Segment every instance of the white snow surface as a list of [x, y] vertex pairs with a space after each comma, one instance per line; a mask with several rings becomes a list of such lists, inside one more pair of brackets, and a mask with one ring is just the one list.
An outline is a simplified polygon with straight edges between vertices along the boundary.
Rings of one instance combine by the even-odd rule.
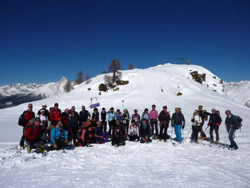
[[233, 82], [225, 83], [224, 86], [224, 94], [228, 96], [237, 102], [246, 106], [250, 107], [250, 81], [242, 81], [238, 82]]
[[[184, 143], [174, 146], [169, 141], [165, 143], [154, 141], [148, 144], [126, 142], [126, 146], [117, 148], [108, 143], [88, 148], [80, 147], [73, 150], [53, 151], [44, 156], [35, 153], [29, 154], [24, 150], [16, 154], [14, 146], [18, 145], [22, 132], [22, 128], [16, 124], [19, 116], [27, 107], [27, 103], [14, 107], [0, 110], [0, 125], [1, 129], [0, 144], [0, 187], [91, 187], [199, 187], [250, 187], [250, 138], [249, 117], [250, 109], [192, 80], [189, 75], [190, 69], [208, 73], [215, 76], [203, 67], [192, 65], [178, 65], [166, 64], [142, 70], [136, 69], [122, 72], [124, 80], [129, 80], [129, 85], [119, 86], [119, 91], [103, 93], [99, 96], [98, 85], [103, 82], [103, 75], [96, 76], [88, 85], [84, 83], [76, 87], [73, 91], [42, 100], [33, 102], [35, 113], [40, 109], [41, 105], [45, 103], [51, 107], [55, 102], [59, 102], [59, 107], [63, 110], [74, 105], [79, 112], [82, 105], [89, 106], [91, 97], [97, 97], [102, 107], [108, 109], [112, 106], [116, 109], [128, 108], [131, 115], [136, 108], [141, 115], [145, 107], [150, 109], [152, 104], [156, 104], [158, 111], [162, 110], [162, 106], [167, 105], [172, 114], [175, 107], [181, 107], [186, 120], [186, 125], [184, 131], [184, 138], [190, 137], [191, 119], [193, 111], [201, 104], [209, 111], [213, 108], [220, 110], [223, 122], [220, 128], [220, 142], [229, 143], [224, 124], [225, 116], [224, 111], [229, 108], [233, 114], [240, 115], [243, 119], [243, 126], [241, 131], [236, 131], [236, 141], [239, 147], [238, 151], [232, 151], [216, 146], [210, 147], [206, 141], [199, 144], [190, 143], [188, 139], [184, 139]], [[179, 92], [183, 92], [183, 96], [175, 96]], [[170, 127], [167, 134], [172, 134]], [[209, 137], [208, 129], [205, 134]], [[124, 106], [121, 105], [124, 99]], [[209, 78], [210, 82], [214, 80]]]

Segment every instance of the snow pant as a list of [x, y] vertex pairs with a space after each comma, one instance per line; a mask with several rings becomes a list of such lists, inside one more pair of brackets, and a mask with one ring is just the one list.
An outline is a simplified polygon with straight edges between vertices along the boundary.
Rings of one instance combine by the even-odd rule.
[[110, 136], [114, 134], [115, 121], [109, 121], [109, 134]]
[[55, 142], [57, 146], [57, 150], [64, 148], [63, 147], [67, 145], [67, 144], [64, 139], [56, 139]]
[[196, 142], [198, 141], [198, 138], [199, 126], [192, 126], [192, 137], [193, 135], [192, 139]]
[[230, 143], [230, 147], [233, 147], [234, 149], [238, 149], [238, 147], [235, 141], [234, 142], [235, 132], [236, 130], [233, 128], [228, 128], [227, 130], [229, 134], [229, 138], [231, 145]]
[[24, 147], [25, 137], [24, 133], [25, 135], [25, 125], [23, 128], [23, 132], [20, 142], [20, 146], [23, 147]]
[[182, 140], [181, 133], [182, 125], [174, 125], [175, 132], [177, 139], [178, 142], [181, 142]]
[[141, 137], [140, 142], [141, 143], [147, 143], [152, 142], [152, 141], [148, 135], [148, 140], [146, 141], [142, 140], [146, 138], [146, 135], [145, 137]]
[[103, 138], [96, 138], [96, 141], [100, 144], [107, 142], [108, 142], [109, 134], [108, 132], [103, 132], [102, 135]]
[[124, 145], [125, 145], [125, 142], [123, 138], [120, 138], [114, 137], [112, 140], [111, 144], [114, 146], [115, 145], [119, 146]]
[[139, 136], [137, 135], [129, 135], [129, 141], [136, 141], [134, 140], [139, 139]]
[[[152, 135], [158, 136], [158, 124], [157, 119], [151, 119], [150, 122], [151, 127]], [[155, 132], [154, 134], [154, 130], [155, 128]]]
[[166, 120], [162, 120], [160, 123], [160, 133], [159, 138], [162, 139], [166, 139], [167, 137], [168, 122]]
[[216, 141], [219, 141], [219, 126], [213, 125], [211, 125], [210, 128], [210, 140], [214, 140], [213, 136], [213, 132], [215, 129], [216, 137]]
[[76, 147], [76, 143], [77, 137], [78, 127], [72, 127], [71, 129], [72, 133], [73, 143]]
[[201, 137], [206, 137], [206, 135], [203, 130], [204, 121], [203, 123], [202, 121], [201, 126], [199, 126], [199, 131], [201, 135]]
[[67, 128], [68, 134], [68, 138], [69, 142], [71, 142], [73, 137], [72, 130], [72, 128], [68, 126], [68, 130]]
[[106, 132], [107, 130], [107, 122], [105, 121], [101, 121], [101, 124], [103, 132]]

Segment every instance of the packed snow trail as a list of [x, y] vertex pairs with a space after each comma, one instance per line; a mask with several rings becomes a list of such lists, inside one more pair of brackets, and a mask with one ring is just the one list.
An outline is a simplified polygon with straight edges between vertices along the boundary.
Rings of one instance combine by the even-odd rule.
[[19, 153], [13, 158], [9, 158], [16, 150], [11, 150], [7, 147], [1, 147], [0, 151], [1, 155], [0, 187], [21, 187], [25, 188], [34, 187], [90, 187], [88, 186], [98, 187], [179, 187], [249, 187], [250, 177], [250, 158], [245, 156], [250, 156], [249, 145], [240, 145], [241, 149], [237, 151], [230, 151], [226, 149], [215, 147], [210, 147], [199, 144], [191, 143], [187, 142], [176, 147], [169, 142], [159, 142], [153, 141], [153, 143], [145, 144], [130, 142], [124, 147], [112, 147], [110, 143], [99, 145], [90, 148], [80, 147], [73, 150], [57, 151], [51, 151], [44, 157], [40, 154], [26, 154], [26, 150]]

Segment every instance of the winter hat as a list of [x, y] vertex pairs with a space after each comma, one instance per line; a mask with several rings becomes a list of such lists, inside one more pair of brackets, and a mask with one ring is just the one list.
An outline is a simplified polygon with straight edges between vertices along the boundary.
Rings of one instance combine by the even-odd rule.
[[45, 110], [40, 110], [40, 112], [45, 112]]
[[34, 106], [30, 103], [29, 102], [28, 107], [32, 107]]

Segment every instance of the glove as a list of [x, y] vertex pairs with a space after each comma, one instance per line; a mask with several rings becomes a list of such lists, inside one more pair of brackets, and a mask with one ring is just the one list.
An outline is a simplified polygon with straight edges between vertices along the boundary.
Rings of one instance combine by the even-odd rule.
[[185, 127], [185, 125], [183, 125], [182, 128], [183, 130]]
[[219, 126], [221, 124], [217, 123], [216, 122], [216, 126]]
[[206, 125], [210, 126], [212, 124], [209, 123]]

